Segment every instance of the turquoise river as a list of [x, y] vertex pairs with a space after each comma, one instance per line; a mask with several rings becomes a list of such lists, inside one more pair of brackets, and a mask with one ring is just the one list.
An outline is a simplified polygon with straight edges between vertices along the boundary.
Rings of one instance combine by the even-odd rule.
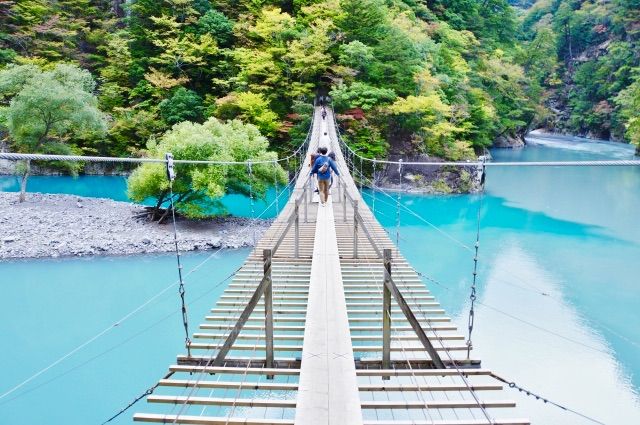
[[[403, 209], [399, 231], [400, 248], [415, 268], [439, 284], [426, 282], [462, 330], [466, 332], [471, 276], [477, 209], [482, 203], [478, 298], [473, 336], [474, 353], [486, 367], [528, 389], [610, 425], [640, 423], [640, 167], [489, 167], [486, 195], [434, 196], [401, 195], [400, 201], [427, 221], [419, 219]], [[176, 280], [175, 257], [168, 255], [12, 261], [0, 262], [0, 365], [0, 394], [4, 394], [85, 342], [105, 333], [0, 400], [0, 425], [74, 424], [78, 425], [100, 424], [162, 377], [177, 354], [183, 352], [183, 332], [175, 286], [152, 299]], [[224, 290], [226, 277], [244, 262], [248, 249], [194, 254], [184, 256], [191, 332]], [[628, 146], [563, 138], [534, 138], [526, 149], [493, 151], [496, 161], [531, 161], [615, 159], [632, 158], [633, 150]], [[126, 199], [123, 177], [32, 177], [29, 190]], [[535, 425], [585, 425], [592, 422], [506, 388], [504, 397], [516, 399], [519, 416], [529, 416]], [[366, 199], [392, 237], [396, 238], [396, 195], [367, 192]], [[224, 202], [231, 213], [248, 216], [252, 213], [247, 199], [229, 196]], [[18, 181], [13, 177], [0, 177], [0, 191], [16, 191]], [[111, 423], [131, 424], [131, 411]], [[127, 314], [150, 300], [136, 315]], [[261, 212], [265, 204], [260, 202], [254, 209]]]

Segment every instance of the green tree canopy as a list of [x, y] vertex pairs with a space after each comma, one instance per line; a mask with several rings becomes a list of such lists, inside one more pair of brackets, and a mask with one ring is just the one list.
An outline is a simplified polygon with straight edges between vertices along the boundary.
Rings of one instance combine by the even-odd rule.
[[171, 97], [162, 101], [159, 105], [160, 114], [166, 123], [170, 125], [176, 124], [185, 121], [194, 121], [198, 122], [203, 120], [204, 116], [204, 110], [203, 101], [197, 93], [180, 86]]
[[[162, 158], [169, 151], [178, 159], [245, 162], [249, 161], [276, 160], [277, 154], [268, 151], [268, 142], [254, 125], [244, 124], [237, 120], [224, 123], [215, 118], [211, 118], [203, 124], [185, 122], [178, 124], [160, 138], [158, 142], [150, 142], [148, 149], [149, 157]], [[268, 187], [274, 183], [274, 176], [280, 183], [287, 180], [281, 166], [272, 163], [251, 165], [251, 173], [248, 164], [244, 165], [202, 165], [180, 164], [176, 166], [177, 177], [173, 185], [175, 209], [188, 217], [199, 218], [215, 215], [222, 208], [219, 199], [227, 193], [239, 193], [248, 195], [250, 190], [257, 197], [264, 196]], [[164, 164], [143, 164], [132, 173], [128, 181], [128, 193], [132, 200], [139, 202], [151, 198], [156, 201], [156, 210], [154, 217], [162, 221], [167, 216], [158, 214], [162, 205], [169, 201], [169, 183], [166, 177]]]
[[[106, 118], [97, 108], [97, 99], [93, 93], [95, 83], [90, 73], [74, 66], [61, 64], [49, 71], [42, 71], [31, 65], [17, 66], [9, 66], [0, 72], [0, 95], [6, 101], [10, 99], [8, 106], [4, 106], [1, 111], [10, 135], [13, 148], [19, 152], [38, 153], [70, 153], [74, 150], [72, 142], [90, 133], [103, 134], [106, 130]], [[24, 194], [30, 170], [30, 161], [27, 161], [24, 168], [20, 199], [24, 201]]]

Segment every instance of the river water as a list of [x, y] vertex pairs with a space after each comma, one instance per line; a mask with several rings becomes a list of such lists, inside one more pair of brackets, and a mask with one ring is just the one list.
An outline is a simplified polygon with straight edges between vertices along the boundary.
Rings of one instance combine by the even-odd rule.
[[[430, 224], [402, 210], [399, 237], [402, 252], [417, 269], [439, 284], [427, 284], [462, 330], [466, 330], [473, 259], [477, 210], [482, 205], [477, 305], [473, 336], [474, 354], [485, 366], [526, 388], [608, 424], [640, 424], [640, 265], [640, 225], [640, 168], [551, 167], [541, 168], [489, 167], [485, 196], [400, 196], [400, 202]], [[0, 424], [100, 424], [159, 379], [182, 349], [184, 339], [176, 287], [172, 287], [134, 315], [112, 328], [122, 317], [176, 281], [175, 259], [172, 255], [1, 262], [0, 333], [1, 395], [83, 342], [109, 328], [103, 336], [0, 400]], [[192, 332], [225, 287], [221, 281], [243, 262], [248, 250], [185, 255], [185, 271], [201, 265], [186, 278]], [[526, 149], [493, 151], [496, 161], [592, 160], [632, 158], [633, 150], [627, 146], [562, 138], [534, 138]], [[30, 189], [124, 199], [124, 181], [118, 177], [34, 178]], [[591, 422], [508, 389], [503, 397], [517, 400], [519, 416], [529, 416], [534, 424], [583, 424]], [[367, 193], [366, 200], [395, 239], [396, 194]], [[248, 201], [233, 197], [226, 205], [231, 211], [250, 216]], [[15, 190], [13, 178], [1, 178], [2, 190]], [[131, 423], [130, 412], [112, 423]]]

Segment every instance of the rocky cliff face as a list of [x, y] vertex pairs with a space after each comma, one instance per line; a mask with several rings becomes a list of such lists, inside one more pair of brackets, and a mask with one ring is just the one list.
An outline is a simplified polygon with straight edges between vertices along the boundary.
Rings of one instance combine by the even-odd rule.
[[[426, 165], [403, 165], [401, 172], [397, 164], [387, 164], [384, 169], [376, 174], [376, 186], [395, 191], [419, 193], [437, 193], [444, 194], [477, 192], [480, 188], [481, 168], [472, 163], [468, 166]], [[405, 162], [443, 162], [442, 159], [421, 155], [402, 159]], [[400, 157], [390, 156], [389, 161], [398, 161]]]

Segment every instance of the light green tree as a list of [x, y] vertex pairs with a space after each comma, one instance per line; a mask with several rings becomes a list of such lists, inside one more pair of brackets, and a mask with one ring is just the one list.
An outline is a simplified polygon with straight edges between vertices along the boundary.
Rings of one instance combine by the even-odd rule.
[[[277, 159], [277, 153], [267, 151], [268, 142], [254, 125], [233, 121], [223, 123], [215, 118], [211, 118], [203, 124], [184, 122], [176, 125], [156, 142], [150, 142], [148, 149], [149, 156], [162, 159], [167, 152], [171, 152], [176, 160], [185, 160], [235, 161], [247, 163], [242, 165], [192, 164], [176, 164], [176, 179], [173, 185], [173, 201], [177, 211], [190, 218], [201, 218], [213, 215], [222, 208], [220, 198], [227, 193], [249, 194], [250, 189], [254, 196], [262, 197], [270, 185], [274, 183], [274, 178], [280, 182], [286, 181], [286, 175], [281, 167], [272, 163], [252, 165], [249, 174], [247, 161], [272, 161]], [[170, 201], [169, 183], [166, 177], [164, 164], [151, 164], [147, 163], [136, 169], [128, 179], [128, 193], [132, 200], [139, 202], [151, 198], [155, 200], [152, 218], [162, 223], [167, 217], [169, 210], [162, 211], [162, 207]]]
[[635, 81], [619, 94], [616, 98], [616, 102], [621, 110], [621, 115], [625, 121], [626, 135], [630, 142], [636, 146], [636, 155], [640, 155], [640, 76], [636, 77]]
[[[10, 134], [13, 148], [17, 151], [28, 153], [72, 153], [74, 140], [90, 134], [101, 135], [106, 131], [106, 119], [97, 106], [97, 99], [93, 93], [95, 83], [90, 73], [75, 66], [60, 64], [50, 71], [44, 72], [32, 66], [9, 66], [0, 72], [0, 94], [5, 102], [9, 100], [8, 106], [2, 108], [3, 119]], [[20, 202], [24, 202], [28, 178], [30, 173], [31, 161], [26, 159], [22, 172]], [[77, 172], [77, 165], [71, 165], [70, 171]]]
[[238, 118], [245, 122], [256, 125], [261, 132], [266, 136], [270, 137], [274, 136], [279, 126], [277, 115], [270, 109], [269, 103], [262, 94], [250, 92], [244, 92], [240, 93], [232, 93], [216, 101], [216, 107], [215, 114], [219, 119], [228, 120]]

